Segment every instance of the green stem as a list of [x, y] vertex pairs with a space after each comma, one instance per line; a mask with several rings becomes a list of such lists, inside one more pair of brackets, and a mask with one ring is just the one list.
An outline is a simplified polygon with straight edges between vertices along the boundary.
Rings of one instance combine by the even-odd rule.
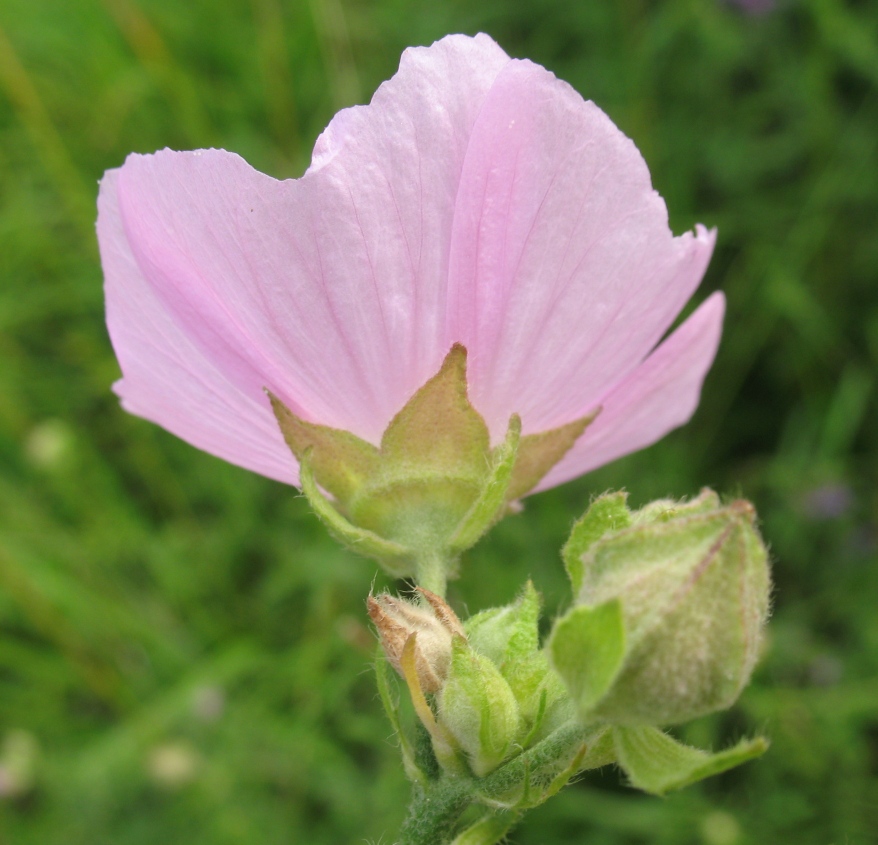
[[455, 828], [460, 817], [470, 804], [473, 792], [473, 783], [468, 779], [443, 779], [425, 788], [415, 787], [413, 798], [408, 815], [404, 823], [397, 845], [448, 845], [452, 838]]
[[504, 765], [478, 782], [479, 794], [491, 800], [501, 797], [525, 782], [532, 775], [549, 768], [562, 768], [579, 746], [593, 733], [593, 729], [587, 728], [575, 722], [569, 722], [556, 730], [536, 745], [515, 757]]
[[522, 753], [484, 778], [443, 777], [424, 786], [414, 786], [412, 804], [396, 845], [496, 845], [517, 820], [521, 811], [535, 805], [526, 803], [484, 817], [454, 839], [456, 825], [464, 812], [474, 801], [488, 802], [507, 800], [510, 795], [527, 787], [532, 777], [553, 777], [566, 766], [570, 758], [593, 731], [575, 723], [567, 723], [532, 748]]
[[453, 566], [453, 561], [446, 556], [437, 551], [430, 551], [419, 556], [415, 565], [415, 583], [420, 586], [444, 598], [446, 593], [448, 573]]

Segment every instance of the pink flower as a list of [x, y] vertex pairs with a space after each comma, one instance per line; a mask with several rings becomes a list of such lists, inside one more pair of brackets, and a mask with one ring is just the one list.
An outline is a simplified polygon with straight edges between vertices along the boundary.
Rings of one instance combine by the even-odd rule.
[[724, 299], [715, 293], [665, 341], [662, 337], [699, 284], [711, 254], [715, 235], [702, 227], [675, 238], [668, 228], [666, 209], [637, 150], [600, 109], [539, 65], [510, 59], [489, 36], [452, 36], [403, 54], [398, 73], [378, 89], [371, 103], [339, 112], [316, 143], [311, 166], [300, 180], [279, 181], [256, 171], [236, 155], [220, 150], [133, 155], [101, 181], [97, 230], [106, 280], [107, 322], [124, 377], [114, 386], [126, 410], [151, 420], [201, 449], [272, 478], [296, 485], [299, 470], [278, 429], [264, 387], [304, 419], [352, 432], [375, 445], [394, 414], [439, 368], [454, 341], [467, 347], [469, 395], [499, 443], [513, 411], [521, 415], [525, 435], [554, 428], [602, 407], [599, 417], [536, 489], [551, 487], [655, 441], [690, 418], [720, 338]]

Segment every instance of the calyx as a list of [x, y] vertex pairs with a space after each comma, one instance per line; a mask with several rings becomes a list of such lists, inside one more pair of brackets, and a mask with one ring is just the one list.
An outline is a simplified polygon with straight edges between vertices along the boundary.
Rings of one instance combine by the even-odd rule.
[[[397, 577], [413, 577], [440, 592], [460, 553], [471, 546], [508, 511], [512, 503], [532, 489], [572, 446], [596, 415], [597, 411], [553, 430], [522, 436], [519, 415], [512, 414], [504, 441], [492, 448], [487, 424], [468, 399], [466, 375], [467, 350], [460, 344], [453, 345], [439, 371], [420, 388], [390, 422], [377, 447], [351, 433], [310, 422], [298, 417], [274, 394], [267, 392], [285, 440], [300, 465], [301, 486], [315, 511], [337, 538], [354, 550], [378, 560], [389, 573]], [[441, 578], [420, 578], [426, 561], [438, 561], [445, 571]]]

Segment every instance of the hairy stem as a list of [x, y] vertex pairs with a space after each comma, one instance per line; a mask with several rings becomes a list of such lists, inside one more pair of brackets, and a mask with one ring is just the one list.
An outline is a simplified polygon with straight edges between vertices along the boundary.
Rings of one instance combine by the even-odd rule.
[[479, 794], [487, 799], [496, 799], [526, 782], [530, 776], [544, 772], [547, 768], [551, 770], [563, 770], [568, 760], [589, 736], [593, 731], [575, 722], [570, 722], [556, 730], [536, 745], [517, 756], [478, 782]]
[[444, 598], [446, 593], [448, 572], [452, 567], [452, 561], [439, 552], [427, 552], [417, 558], [415, 572], [415, 583], [420, 586]]
[[[575, 723], [568, 723], [534, 746], [483, 778], [444, 776], [423, 786], [415, 786], [409, 812], [396, 845], [496, 845], [519, 818], [520, 813], [557, 791], [552, 781], [564, 769], [593, 731]], [[455, 830], [462, 815], [471, 804], [476, 802], [496, 806], [499, 812], [488, 814], [454, 839]], [[543, 787], [536, 796], [531, 796], [531, 804], [525, 797], [533, 779]], [[510, 796], [520, 793], [523, 800], [518, 804], [505, 804], [507, 811], [501, 809]]]
[[443, 779], [425, 788], [415, 787], [412, 803], [396, 845], [448, 845], [452, 838], [458, 821], [471, 802], [473, 786], [469, 779]]

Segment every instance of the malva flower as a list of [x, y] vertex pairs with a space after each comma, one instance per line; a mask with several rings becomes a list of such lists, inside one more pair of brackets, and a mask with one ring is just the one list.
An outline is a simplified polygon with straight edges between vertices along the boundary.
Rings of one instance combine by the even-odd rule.
[[490, 37], [451, 35], [427, 48], [407, 49], [395, 76], [380, 86], [369, 105], [342, 110], [317, 140], [310, 167], [300, 179], [279, 181], [257, 171], [233, 153], [217, 150], [133, 155], [101, 180], [97, 228], [104, 271], [109, 332], [124, 376], [114, 387], [127, 411], [153, 421], [200, 449], [284, 483], [300, 484], [300, 465], [286, 445], [266, 390], [297, 418], [350, 433], [376, 446], [392, 418], [438, 370], [455, 344], [465, 349], [468, 398], [487, 424], [493, 446], [502, 441], [512, 414], [519, 415], [524, 437], [600, 413], [534, 489], [546, 489], [652, 443], [690, 418], [719, 342], [724, 305], [722, 294], [714, 293], [674, 332], [662, 339], [700, 282], [712, 252], [715, 234], [701, 227], [675, 238], [669, 229], [666, 209], [636, 148], [600, 109], [539, 65], [509, 58]]

